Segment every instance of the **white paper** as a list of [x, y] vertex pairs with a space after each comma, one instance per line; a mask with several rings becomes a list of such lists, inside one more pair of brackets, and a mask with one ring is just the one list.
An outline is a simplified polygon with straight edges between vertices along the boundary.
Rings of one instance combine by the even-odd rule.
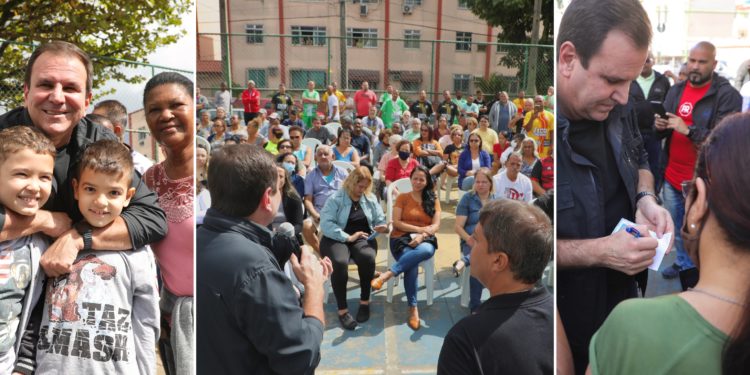
[[[666, 233], [659, 239], [657, 237], [655, 232], [649, 230], [650, 236], [657, 239], [658, 243], [655, 256], [652, 259], [652, 263], [647, 267], [652, 270], [658, 271], [670, 242], [672, 237], [673, 233]], [[625, 230], [628, 226], [635, 226], [636, 224], [626, 219], [622, 218], [615, 227], [612, 233], [613, 234], [621, 230]]]

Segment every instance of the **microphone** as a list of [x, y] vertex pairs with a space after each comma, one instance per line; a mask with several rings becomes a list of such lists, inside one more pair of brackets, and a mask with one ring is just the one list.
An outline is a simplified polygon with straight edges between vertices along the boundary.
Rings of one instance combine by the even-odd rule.
[[286, 263], [289, 259], [291, 254], [294, 253], [301, 260], [301, 246], [296, 236], [294, 227], [290, 222], [285, 222], [280, 224], [273, 237], [273, 242], [271, 250], [280, 264]]

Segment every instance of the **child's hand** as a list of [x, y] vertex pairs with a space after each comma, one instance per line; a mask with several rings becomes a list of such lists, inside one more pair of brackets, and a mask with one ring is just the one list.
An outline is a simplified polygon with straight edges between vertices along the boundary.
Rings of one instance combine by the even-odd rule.
[[74, 230], [69, 230], [57, 238], [44, 253], [40, 260], [40, 264], [48, 276], [55, 277], [69, 273], [79, 250], [83, 248], [83, 240], [79, 234]]
[[36, 215], [34, 221], [40, 220], [42, 231], [45, 234], [53, 238], [57, 238], [72, 228], [72, 221], [66, 213], [60, 212], [52, 212], [44, 210], [39, 210]]

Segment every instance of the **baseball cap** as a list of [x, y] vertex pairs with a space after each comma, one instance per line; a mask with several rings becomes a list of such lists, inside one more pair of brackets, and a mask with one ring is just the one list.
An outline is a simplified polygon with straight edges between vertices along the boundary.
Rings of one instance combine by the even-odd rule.
[[267, 117], [270, 119], [277, 119], [279, 118], [278, 113], [274, 112], [273, 112]]

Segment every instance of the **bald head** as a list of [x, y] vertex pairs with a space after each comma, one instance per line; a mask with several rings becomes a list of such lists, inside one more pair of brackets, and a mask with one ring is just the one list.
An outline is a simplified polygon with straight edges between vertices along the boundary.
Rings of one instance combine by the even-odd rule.
[[716, 49], [714, 45], [706, 41], [701, 41], [691, 48], [689, 54], [687, 63], [688, 73], [688, 80], [691, 86], [696, 87], [702, 87], [710, 83], [717, 64], [716, 57]]

